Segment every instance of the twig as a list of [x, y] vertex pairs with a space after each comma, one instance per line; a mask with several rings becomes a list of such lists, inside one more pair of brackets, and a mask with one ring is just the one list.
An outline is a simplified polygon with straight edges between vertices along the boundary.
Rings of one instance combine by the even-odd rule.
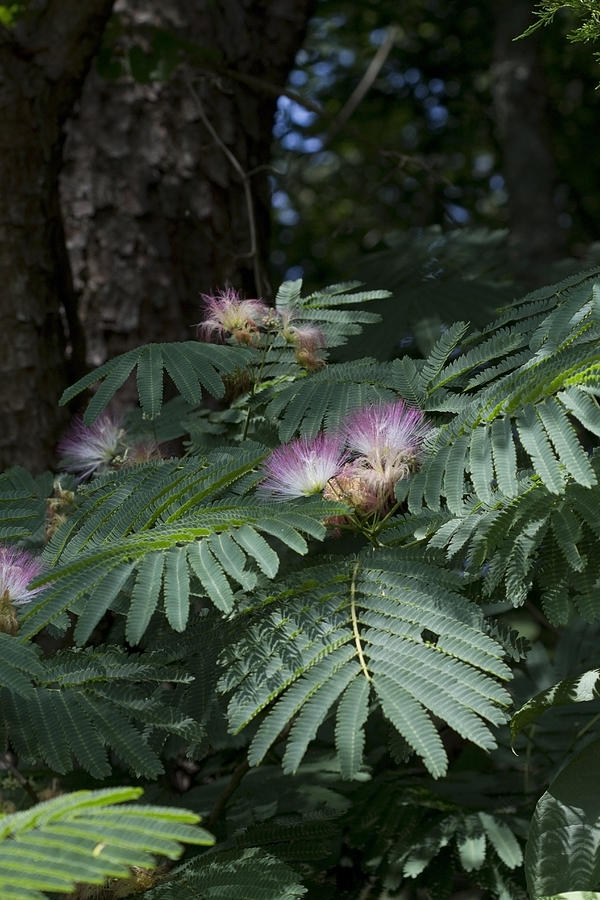
[[0, 758], [0, 769], [4, 769], [10, 772], [16, 780], [35, 803], [40, 803], [39, 798], [30, 781], [26, 778], [22, 774], [10, 759], [9, 753], [4, 753]]
[[229, 68], [216, 68], [215, 71], [223, 75], [277, 97], [284, 95], [306, 109], [319, 115], [323, 115], [323, 108], [318, 104], [303, 96], [298, 93], [283, 86], [276, 85], [263, 79], [233, 70]]
[[212, 137], [239, 176], [243, 187], [247, 211], [250, 239], [250, 249], [247, 254], [240, 254], [252, 259], [253, 271], [257, 294], [262, 296], [263, 290], [263, 281], [259, 266], [256, 224], [250, 178], [237, 158], [220, 137], [207, 116], [200, 97], [187, 73], [184, 75], [188, 88], [196, 103], [201, 120]]
[[560, 634], [559, 629], [552, 625], [546, 617], [535, 605], [532, 601], [528, 600], [525, 605], [532, 618], [544, 627], [548, 629], [557, 635]]
[[208, 829], [212, 829], [224, 810], [229, 800], [239, 785], [244, 776], [248, 771], [250, 767], [246, 758], [234, 771], [228, 785], [219, 797], [205, 824]]
[[327, 131], [323, 143], [327, 144], [339, 133], [365, 96], [373, 84], [386, 60], [395, 42], [398, 31], [396, 24], [389, 27], [386, 39], [378, 49], [366, 70], [362, 78]]

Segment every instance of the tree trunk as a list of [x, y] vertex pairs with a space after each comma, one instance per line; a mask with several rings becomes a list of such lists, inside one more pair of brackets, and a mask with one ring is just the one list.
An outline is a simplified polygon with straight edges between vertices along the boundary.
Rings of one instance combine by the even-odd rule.
[[547, 118], [547, 98], [540, 66], [537, 35], [514, 41], [532, 23], [531, 4], [528, 0], [495, 0], [496, 18], [492, 88], [498, 133], [503, 153], [510, 219], [509, 247], [515, 274], [523, 283], [532, 285], [544, 280], [546, 266], [565, 254], [565, 236], [557, 221], [557, 211], [552, 201], [557, 179]]
[[3, 413], [0, 434], [0, 469], [19, 462], [36, 472], [47, 467], [52, 460], [60, 419], [57, 402], [68, 378], [65, 351], [69, 338], [68, 321], [74, 322], [72, 287], [59, 204], [58, 185], [63, 140], [62, 127], [78, 95], [89, 64], [100, 40], [113, 0], [59, 0], [49, 1], [34, 20], [0, 32], [0, 198], [0, 282], [3, 288], [0, 297], [0, 407]]
[[120, 42], [126, 53], [133, 44], [152, 40], [152, 28], [163, 29], [202, 46], [193, 63], [187, 61], [170, 79], [142, 84], [125, 75], [112, 83], [90, 71], [77, 116], [71, 121], [62, 184], [68, 243], [92, 365], [142, 342], [188, 339], [201, 316], [201, 294], [230, 283], [252, 296], [270, 294], [265, 275], [269, 225], [268, 167], [275, 104], [302, 41], [313, 0], [222, 0], [218, 3], [183, 0], [118, 0], [115, 7], [120, 23]]

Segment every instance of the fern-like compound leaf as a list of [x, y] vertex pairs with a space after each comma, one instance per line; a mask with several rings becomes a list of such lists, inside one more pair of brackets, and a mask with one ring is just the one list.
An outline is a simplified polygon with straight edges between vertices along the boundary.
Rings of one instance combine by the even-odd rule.
[[43, 900], [46, 891], [72, 893], [78, 884], [101, 885], [108, 879], [127, 879], [131, 877], [130, 866], [139, 866], [151, 869], [157, 866], [153, 855], [158, 854], [175, 860], [182, 852], [182, 843], [209, 845], [213, 843], [212, 835], [196, 825], [201, 819], [187, 810], [127, 803], [143, 794], [140, 788], [113, 788], [99, 791], [81, 791], [63, 795], [35, 806], [26, 811], [0, 817], [0, 895], [13, 900]]
[[199, 896], [206, 900], [249, 900], [299, 900], [306, 892], [297, 875], [285, 862], [261, 848], [253, 847], [235, 851], [204, 854], [171, 871], [168, 882], [157, 886], [146, 892], [148, 900], [198, 900]]
[[84, 418], [85, 424], [91, 424], [103, 410], [136, 366], [143, 365], [138, 377], [141, 408], [149, 419], [159, 414], [162, 403], [162, 371], [166, 370], [182, 397], [190, 404], [196, 405], [201, 402], [203, 388], [217, 398], [223, 396], [225, 390], [222, 378], [240, 368], [244, 368], [254, 360], [253, 351], [249, 348], [223, 346], [190, 341], [173, 344], [150, 344], [124, 353], [107, 362], [82, 378], [64, 392], [60, 402], [65, 404], [96, 382], [101, 382], [88, 406]]
[[466, 738], [489, 750], [495, 745], [490, 725], [504, 721], [508, 696], [497, 680], [511, 677], [498, 644], [483, 631], [481, 613], [456, 591], [455, 577], [411, 557], [380, 552], [342, 576], [338, 569], [303, 570], [295, 580], [285, 579], [280, 599], [271, 596], [243, 626], [244, 634], [224, 653], [221, 688], [231, 694], [228, 712], [232, 730], [239, 731], [262, 712], [266, 712], [250, 745], [249, 762], [257, 765], [286, 728], [290, 727], [283, 763], [285, 771], [296, 771], [309, 744], [337, 705], [336, 743], [347, 778], [359, 772], [362, 725], [369, 693], [436, 778], [446, 771], [446, 756], [431, 716], [444, 720]]

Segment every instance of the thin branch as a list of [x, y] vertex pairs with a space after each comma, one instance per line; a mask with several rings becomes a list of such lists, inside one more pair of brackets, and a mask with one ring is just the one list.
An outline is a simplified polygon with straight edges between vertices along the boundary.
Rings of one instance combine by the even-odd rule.
[[535, 621], [555, 634], [560, 635], [560, 630], [553, 625], [532, 601], [528, 600], [525, 605], [530, 615]]
[[358, 560], [353, 569], [350, 588], [351, 610], [352, 623], [355, 643], [361, 667], [365, 676], [368, 681], [372, 681], [372, 678], [368, 670], [364, 656], [358, 629], [358, 621], [356, 611], [355, 597], [356, 593], [356, 578], [358, 574], [359, 565]]
[[329, 143], [340, 131], [357, 108], [375, 81], [389, 54], [395, 42], [399, 26], [393, 25], [388, 28], [388, 33], [386, 39], [378, 49], [366, 70], [361, 80], [346, 102], [326, 133], [323, 144]]
[[277, 97], [285, 96], [292, 100], [306, 109], [319, 115], [323, 115], [324, 111], [321, 106], [308, 98], [303, 96], [298, 93], [283, 86], [277, 85], [258, 77], [239, 72], [229, 68], [223, 68], [217, 67], [210, 69], [205, 65], [208, 71], [214, 71], [225, 76], [259, 90]]
[[246, 758], [244, 761], [237, 766], [233, 773], [229, 783], [218, 799], [205, 824], [209, 830], [213, 827], [223, 812], [229, 800], [239, 785], [244, 776], [248, 771], [250, 767]]
[[250, 239], [250, 249], [247, 254], [240, 254], [252, 259], [253, 271], [257, 292], [259, 296], [263, 293], [263, 281], [259, 265], [256, 223], [250, 178], [237, 158], [220, 137], [207, 116], [200, 97], [186, 72], [184, 76], [191, 94], [196, 103], [201, 120], [212, 137], [239, 176], [242, 182], [247, 210]]

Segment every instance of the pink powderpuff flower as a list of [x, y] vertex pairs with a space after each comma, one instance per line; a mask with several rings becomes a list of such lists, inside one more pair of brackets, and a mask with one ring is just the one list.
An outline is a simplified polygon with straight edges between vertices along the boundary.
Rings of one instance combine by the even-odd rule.
[[313, 324], [308, 323], [303, 326], [292, 326], [293, 341], [299, 349], [313, 353], [323, 350], [326, 346], [326, 339], [324, 334], [320, 328]]
[[284, 310], [280, 314], [281, 333], [286, 342], [295, 346], [296, 361], [310, 371], [315, 371], [325, 366], [325, 361], [320, 354], [326, 347], [326, 338], [322, 330], [317, 326], [309, 322], [297, 325], [292, 324], [297, 314], [292, 310]]
[[416, 468], [422, 444], [429, 430], [423, 412], [419, 409], [407, 406], [402, 400], [387, 404], [380, 404], [358, 410], [349, 416], [343, 427], [343, 432], [350, 450], [360, 455], [374, 472], [381, 476], [394, 474], [396, 480], [406, 476]]
[[[375, 512], [381, 512], [387, 498], [383, 497], [371, 479], [364, 477], [364, 469], [354, 461], [344, 465], [340, 473], [330, 479], [324, 490], [324, 498], [331, 500], [343, 502], [353, 508], [355, 512], [362, 516], [368, 516]], [[350, 520], [345, 517], [334, 517], [331, 521], [335, 523], [345, 523]]]
[[151, 438], [137, 440], [127, 447], [123, 456], [123, 466], [131, 466], [148, 462], [161, 460], [162, 456], [159, 445]]
[[22, 550], [12, 547], [0, 546], [0, 601], [5, 602], [7, 601], [15, 605], [28, 603], [42, 588], [28, 589], [29, 583], [43, 571], [43, 567], [38, 559], [26, 550]]
[[231, 334], [239, 343], [252, 344], [257, 342], [259, 335], [259, 325], [269, 318], [270, 309], [260, 299], [242, 299], [239, 293], [231, 287], [227, 287], [214, 296], [202, 294], [205, 305], [205, 319], [197, 325], [199, 335], [205, 341], [222, 341]]
[[297, 315], [293, 310], [284, 310], [279, 313], [281, 326], [281, 331], [282, 335], [287, 342], [295, 345], [304, 350], [314, 352], [325, 349], [326, 345], [326, 339], [322, 330], [317, 326], [312, 323], [308, 322], [296, 325], [292, 324]]
[[264, 464], [265, 477], [258, 490], [262, 496], [280, 499], [289, 499], [316, 494], [323, 490], [329, 480], [340, 472], [346, 457], [340, 439], [337, 437], [320, 434], [314, 438], [302, 437], [274, 450]]
[[108, 415], [102, 415], [90, 426], [86, 426], [81, 419], [76, 419], [73, 423], [69, 432], [58, 445], [59, 461], [60, 468], [75, 475], [78, 480], [83, 480], [98, 471], [104, 471], [120, 453], [124, 433], [120, 423]]

